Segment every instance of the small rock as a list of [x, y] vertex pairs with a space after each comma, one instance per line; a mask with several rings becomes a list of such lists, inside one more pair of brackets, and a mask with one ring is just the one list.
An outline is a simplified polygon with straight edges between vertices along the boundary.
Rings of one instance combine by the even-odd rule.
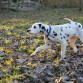
[[0, 57], [6, 56], [5, 55], [5, 53], [1, 51], [0, 52]]
[[19, 56], [17, 55], [12, 55], [10, 56], [14, 59], [13, 60], [19, 59]]
[[78, 80], [81, 82], [79, 83], [83, 83], [83, 77], [79, 77]]
[[19, 83], [18, 80], [13, 80], [12, 83]]
[[43, 57], [42, 59], [41, 57], [40, 62], [45, 63], [45, 59]]
[[23, 59], [29, 58], [29, 57], [25, 52], [22, 56]]
[[78, 55], [83, 56], [83, 52], [81, 48], [80, 48], [78, 52]]
[[24, 72], [27, 68], [27, 66], [25, 65], [21, 67], [20, 70], [22, 72]]
[[36, 79], [35, 82], [36, 83], [45, 83], [40, 79]]
[[72, 77], [76, 76], [76, 72], [74, 71], [70, 73], [69, 76], [69, 77], [73, 78]]
[[5, 75], [0, 73], [0, 78], [4, 77]]
[[75, 78], [71, 79], [71, 81], [74, 81], [72, 82], [76, 83], [77, 79]]
[[62, 76], [62, 80], [63, 82], [68, 81], [70, 81], [69, 77], [67, 75], [63, 75], [65, 76]]
[[33, 78], [36, 79], [39, 77], [37, 75], [33, 75]]
[[22, 63], [26, 61], [26, 59], [16, 59], [17, 63]]

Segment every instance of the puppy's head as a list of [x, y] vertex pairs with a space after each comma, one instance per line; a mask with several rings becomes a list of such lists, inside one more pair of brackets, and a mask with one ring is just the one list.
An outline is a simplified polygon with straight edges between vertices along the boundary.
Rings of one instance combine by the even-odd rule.
[[44, 24], [40, 23], [34, 23], [31, 28], [27, 30], [28, 33], [33, 34], [44, 33], [45, 28]]

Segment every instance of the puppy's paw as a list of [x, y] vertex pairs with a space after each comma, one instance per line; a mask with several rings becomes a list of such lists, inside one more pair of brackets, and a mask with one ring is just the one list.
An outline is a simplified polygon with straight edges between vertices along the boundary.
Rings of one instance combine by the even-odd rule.
[[63, 61], [64, 59], [65, 58], [60, 58], [59, 62], [60, 61]]
[[66, 58], [66, 56], [61, 56], [60, 60], [65, 60]]

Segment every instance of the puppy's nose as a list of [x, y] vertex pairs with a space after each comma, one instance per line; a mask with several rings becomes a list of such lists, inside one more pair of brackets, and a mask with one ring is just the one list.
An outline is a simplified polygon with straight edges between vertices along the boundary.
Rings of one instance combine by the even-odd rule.
[[28, 29], [27, 32], [28, 32], [32, 31]]

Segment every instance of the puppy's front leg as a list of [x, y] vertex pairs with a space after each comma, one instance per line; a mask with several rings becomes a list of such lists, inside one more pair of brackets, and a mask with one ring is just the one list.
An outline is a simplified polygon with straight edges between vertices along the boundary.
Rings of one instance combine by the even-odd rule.
[[66, 46], [67, 42], [66, 44], [66, 40], [63, 40], [61, 43], [61, 59], [64, 59], [65, 58]]
[[42, 50], [49, 49], [51, 48], [50, 44], [45, 43], [47, 44], [44, 45], [36, 48], [36, 50], [30, 55], [32, 56], [36, 54], [38, 52]]

